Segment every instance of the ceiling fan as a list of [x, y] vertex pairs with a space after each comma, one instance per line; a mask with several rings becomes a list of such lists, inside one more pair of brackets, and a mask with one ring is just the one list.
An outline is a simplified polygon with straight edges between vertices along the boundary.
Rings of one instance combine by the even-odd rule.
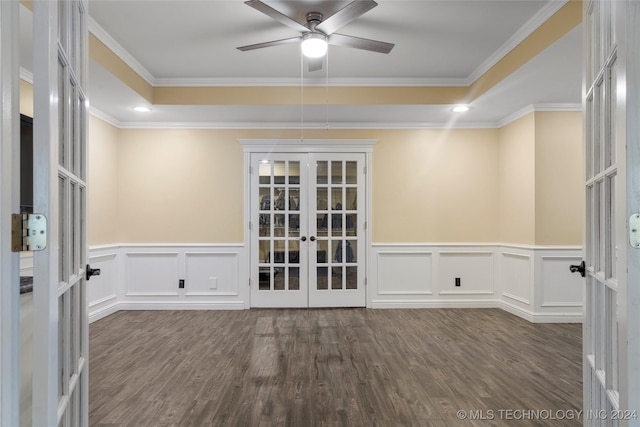
[[[309, 71], [316, 71], [322, 69], [323, 57], [326, 52], [327, 44], [347, 47], [388, 54], [395, 44], [334, 33], [340, 28], [377, 6], [376, 2], [372, 0], [355, 0], [325, 19], [322, 13], [314, 11], [306, 12], [306, 24], [304, 25], [290, 17], [273, 8], [260, 0], [248, 0], [245, 4], [269, 16], [284, 25], [302, 33], [301, 36], [238, 47], [242, 51], [247, 51], [279, 45], [302, 42], [303, 53], [309, 58]], [[306, 53], [305, 49], [309, 48], [313, 49], [314, 44], [319, 50]]]

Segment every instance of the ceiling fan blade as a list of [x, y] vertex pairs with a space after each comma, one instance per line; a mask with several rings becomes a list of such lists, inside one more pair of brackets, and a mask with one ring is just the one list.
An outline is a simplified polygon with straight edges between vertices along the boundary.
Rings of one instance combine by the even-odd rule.
[[308, 66], [309, 72], [318, 71], [322, 69], [323, 67], [323, 57], [318, 57], [320, 58], [308, 58]]
[[339, 34], [333, 34], [328, 37], [328, 43], [332, 45], [342, 46], [354, 48], [387, 54], [392, 50], [395, 45], [391, 43], [383, 42], [374, 40]]
[[354, 0], [346, 6], [317, 25], [316, 29], [327, 35], [331, 35], [340, 28], [377, 6], [376, 2], [372, 0]]
[[260, 0], [250, 0], [245, 2], [245, 4], [265, 14], [284, 25], [293, 29], [300, 32], [309, 32], [308, 28], [266, 4]]
[[249, 45], [245, 46], [237, 47], [237, 49], [242, 51], [246, 51], [264, 48], [278, 45], [282, 45], [286, 44], [297, 43], [301, 41], [301, 37], [296, 37], [292, 38], [284, 39], [261, 43]]

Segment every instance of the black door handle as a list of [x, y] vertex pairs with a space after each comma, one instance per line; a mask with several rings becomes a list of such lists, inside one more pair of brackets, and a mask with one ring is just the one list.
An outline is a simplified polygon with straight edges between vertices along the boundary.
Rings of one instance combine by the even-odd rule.
[[98, 276], [101, 274], [101, 270], [99, 269], [92, 269], [88, 263], [86, 266], [86, 280], [91, 280], [89, 279], [93, 276]]
[[316, 237], [315, 236], [311, 236], [310, 238], [310, 242], [311, 240], [312, 242], [316, 240]]
[[579, 272], [582, 277], [585, 277], [586, 271], [585, 261], [580, 261], [582, 262], [578, 265], [570, 265], [570, 272], [573, 273]]
[[303, 236], [299, 239], [304, 242], [307, 240], [306, 236]]

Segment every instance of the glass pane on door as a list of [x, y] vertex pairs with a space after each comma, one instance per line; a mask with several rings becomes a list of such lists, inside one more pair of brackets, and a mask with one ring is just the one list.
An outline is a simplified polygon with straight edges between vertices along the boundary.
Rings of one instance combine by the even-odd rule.
[[356, 154], [315, 154], [316, 161], [311, 161], [316, 175], [316, 186], [312, 189], [315, 211], [315, 221], [310, 232], [317, 240], [311, 248], [315, 255], [312, 260], [314, 276], [310, 282], [309, 306], [366, 306], [364, 287], [364, 266], [358, 259], [357, 254], [364, 251], [364, 236], [358, 231], [363, 229], [362, 217], [364, 194], [364, 156]]
[[251, 229], [254, 248], [252, 259], [257, 260], [257, 270], [254, 274], [257, 284], [252, 290], [252, 306], [274, 307], [283, 306], [307, 306], [306, 290], [301, 287], [301, 275], [305, 271], [304, 266], [306, 258], [300, 255], [305, 243], [301, 239], [307, 239], [302, 233], [304, 226], [303, 192], [301, 186], [304, 180], [301, 168], [301, 155], [294, 154], [270, 155], [262, 155], [254, 154], [252, 158], [252, 169], [257, 171], [257, 176], [252, 177], [252, 223], [256, 227]]

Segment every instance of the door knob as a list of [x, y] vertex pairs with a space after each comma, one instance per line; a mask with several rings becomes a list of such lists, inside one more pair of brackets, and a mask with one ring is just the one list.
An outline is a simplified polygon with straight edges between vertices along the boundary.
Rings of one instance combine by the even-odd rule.
[[86, 266], [86, 280], [91, 280], [89, 279], [93, 276], [97, 276], [101, 274], [101, 270], [99, 269], [92, 269], [88, 263]]
[[307, 240], [306, 236], [303, 236], [299, 239], [304, 242]]
[[570, 265], [570, 271], [571, 273], [575, 273], [578, 272], [583, 277], [585, 277], [586, 269], [585, 263], [584, 261], [580, 261], [582, 262], [578, 265]]
[[310, 238], [310, 242], [311, 240], [312, 242], [316, 240], [316, 237], [315, 236], [311, 236]]

